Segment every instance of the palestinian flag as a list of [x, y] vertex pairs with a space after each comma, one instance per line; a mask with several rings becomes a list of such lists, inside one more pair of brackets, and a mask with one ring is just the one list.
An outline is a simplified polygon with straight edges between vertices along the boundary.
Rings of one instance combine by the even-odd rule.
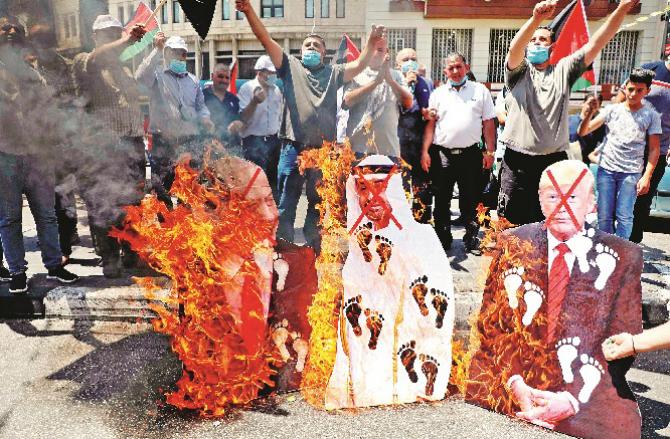
[[[561, 59], [574, 53], [586, 44], [590, 38], [584, 4], [583, 0], [573, 0], [556, 16], [549, 26], [554, 32], [555, 36], [555, 41], [550, 60], [551, 64], [555, 64]], [[572, 91], [582, 90], [595, 84], [595, 74], [592, 64], [587, 71], [573, 84]]]
[[152, 14], [152, 9], [143, 0], [139, 4], [134, 17], [127, 23], [124, 29], [124, 32], [129, 33], [132, 28], [137, 24], [146, 24], [146, 28], [147, 32], [142, 39], [133, 45], [125, 49], [120, 56], [120, 59], [123, 63], [138, 55], [153, 43], [154, 36], [160, 31], [160, 27], [155, 15], [147, 24], [146, 21]]
[[239, 66], [238, 59], [234, 58], [230, 66], [230, 81], [228, 89], [229, 92], [237, 96], [237, 81], [239, 73]]
[[333, 59], [333, 64], [342, 64], [353, 61], [360, 56], [360, 51], [347, 35], [343, 34], [342, 38], [334, 58]]

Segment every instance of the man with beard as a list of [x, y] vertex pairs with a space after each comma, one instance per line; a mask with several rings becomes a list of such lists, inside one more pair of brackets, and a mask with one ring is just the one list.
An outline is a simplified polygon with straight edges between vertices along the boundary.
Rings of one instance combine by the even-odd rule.
[[57, 222], [55, 212], [55, 177], [50, 145], [41, 142], [39, 120], [43, 116], [39, 107], [49, 104], [50, 95], [43, 77], [24, 62], [25, 30], [15, 17], [1, 17], [0, 22], [0, 124], [2, 131], [0, 138], [0, 213], [0, 238], [7, 261], [10, 275], [10, 293], [18, 294], [27, 292], [28, 288], [22, 226], [23, 195], [25, 194], [35, 221], [43, 262], [48, 271], [47, 278], [70, 284], [79, 278], [62, 267], [62, 255], [59, 247]]
[[355, 166], [346, 184], [347, 206], [347, 227], [350, 231], [349, 250], [342, 274], [344, 290], [338, 323], [337, 352], [325, 399], [325, 409], [334, 409], [410, 403], [422, 400], [438, 401], [445, 397], [451, 369], [451, 343], [455, 313], [452, 277], [448, 259], [435, 232], [430, 225], [417, 223], [407, 203], [397, 167], [388, 157], [372, 154]]
[[228, 91], [231, 78], [230, 66], [223, 64], [216, 64], [211, 74], [212, 85], [208, 86], [203, 89], [204, 102], [210, 112], [210, 117], [216, 128], [215, 136], [226, 145], [235, 145], [239, 144], [239, 137], [237, 136], [240, 123], [238, 122], [240, 118], [239, 111], [240, 107], [238, 97]]
[[305, 149], [321, 147], [324, 141], [334, 142], [337, 138], [337, 90], [360, 73], [368, 65], [377, 42], [383, 38], [384, 28], [373, 26], [367, 44], [358, 59], [343, 65], [325, 65], [326, 46], [324, 38], [317, 34], [311, 34], [303, 41], [301, 49], [302, 59], [287, 55], [278, 43], [274, 41], [251, 5], [250, 0], [236, 0], [236, 9], [245, 14], [253, 32], [264, 47], [277, 70], [278, 77], [284, 82], [286, 100], [280, 133], [282, 144], [278, 174], [280, 198], [279, 205], [280, 218], [278, 236], [289, 241], [294, 241], [294, 225], [297, 206], [305, 180], [308, 203], [304, 232], [307, 242], [318, 254], [320, 250], [319, 214], [316, 207], [320, 200], [315, 186], [321, 177], [319, 169], [309, 169], [301, 176], [298, 167], [298, 155]]
[[[122, 222], [123, 206], [137, 203], [142, 198], [145, 167], [143, 119], [139, 104], [140, 95], [137, 84], [129, 70], [121, 64], [119, 57], [125, 48], [141, 39], [146, 32], [142, 26], [136, 25], [129, 34], [124, 35], [121, 23], [111, 15], [99, 15], [92, 26], [95, 49], [87, 53], [81, 53], [74, 58], [73, 74], [79, 105], [84, 116], [80, 123], [83, 133], [82, 148], [83, 158], [78, 167], [78, 185], [87, 206], [92, 234], [101, 256], [104, 276], [110, 278], [121, 277], [120, 265], [121, 248], [117, 240], [108, 236], [110, 229]], [[136, 255], [125, 247], [123, 257], [124, 266], [130, 267], [136, 263]]]

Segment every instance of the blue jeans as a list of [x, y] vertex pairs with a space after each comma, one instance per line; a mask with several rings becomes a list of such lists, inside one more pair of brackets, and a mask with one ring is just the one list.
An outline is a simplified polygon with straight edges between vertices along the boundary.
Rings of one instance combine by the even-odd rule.
[[0, 152], [0, 209], [0, 232], [4, 253], [7, 260], [9, 271], [13, 274], [25, 272], [27, 268], [22, 230], [22, 211], [23, 199], [21, 195], [25, 194], [36, 225], [43, 263], [47, 269], [57, 268], [62, 262], [62, 256], [59, 245], [58, 228], [55, 210], [55, 176], [53, 167], [44, 160], [38, 157], [29, 155], [23, 156], [8, 154]]
[[599, 167], [597, 177], [598, 203], [598, 221], [599, 229], [610, 234], [615, 234], [620, 237], [625, 239], [629, 238], [633, 227], [634, 209], [635, 203], [637, 196], [637, 183], [642, 173], [626, 173], [607, 170]]
[[313, 248], [318, 255], [320, 251], [321, 240], [319, 226], [319, 213], [316, 207], [320, 200], [316, 188], [317, 183], [321, 180], [321, 172], [317, 169], [307, 169], [304, 176], [299, 173], [297, 161], [299, 151], [292, 144], [284, 144], [281, 150], [278, 168], [278, 187], [280, 198], [278, 207], [279, 213], [279, 224], [277, 237], [294, 242], [294, 226], [298, 202], [302, 192], [303, 184], [306, 183], [306, 192], [308, 203], [308, 207], [303, 231], [307, 244]]
[[281, 145], [279, 138], [275, 135], [271, 136], [248, 136], [242, 139], [244, 158], [254, 163], [260, 167], [266, 175], [272, 191], [276, 203], [280, 200], [280, 195], [278, 189], [278, 178], [277, 174], [279, 157]]

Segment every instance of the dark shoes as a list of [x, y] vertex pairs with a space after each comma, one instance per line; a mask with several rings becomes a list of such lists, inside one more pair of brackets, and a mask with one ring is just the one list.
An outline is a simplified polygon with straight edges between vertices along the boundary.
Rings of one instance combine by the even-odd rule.
[[104, 277], [111, 279], [116, 278], [121, 278], [121, 270], [119, 266], [119, 260], [115, 258], [111, 259], [103, 259], [103, 273]]
[[479, 253], [481, 252], [480, 247], [480, 241], [477, 236], [469, 236], [465, 235], [463, 239], [464, 246], [466, 252]]
[[76, 282], [80, 278], [76, 274], [72, 273], [67, 270], [62, 266], [53, 269], [49, 269], [48, 272], [47, 279], [52, 279], [57, 280], [62, 283], [67, 283], [67, 284]]
[[11, 279], [11, 275], [8, 269], [1, 265], [0, 266], [0, 282], [9, 282]]
[[20, 294], [24, 293], [28, 291], [27, 276], [25, 272], [19, 273], [11, 275], [9, 290], [10, 293], [15, 294]]

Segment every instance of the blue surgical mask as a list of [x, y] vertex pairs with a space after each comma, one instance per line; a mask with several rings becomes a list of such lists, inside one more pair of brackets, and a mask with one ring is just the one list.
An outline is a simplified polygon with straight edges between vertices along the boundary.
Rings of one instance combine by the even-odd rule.
[[458, 87], [462, 86], [466, 83], [468, 79], [467, 76], [464, 76], [462, 80], [458, 82], [449, 79], [449, 84], [453, 87]]
[[321, 64], [321, 54], [316, 51], [310, 50], [303, 53], [302, 58], [302, 62], [305, 67], [315, 67]]
[[407, 72], [412, 71], [416, 72], [419, 68], [419, 64], [414, 60], [409, 60], [405, 62], [404, 62], [401, 67], [402, 73], [406, 74]]
[[535, 45], [531, 45], [527, 49], [526, 57], [531, 64], [542, 64], [549, 59], [549, 47], [545, 46]]
[[173, 73], [180, 74], [187, 73], [187, 66], [186, 61], [174, 59], [170, 61], [169, 68]]
[[272, 74], [267, 76], [267, 80], [268, 84], [275, 85], [277, 84], [277, 76], [276, 74]]

